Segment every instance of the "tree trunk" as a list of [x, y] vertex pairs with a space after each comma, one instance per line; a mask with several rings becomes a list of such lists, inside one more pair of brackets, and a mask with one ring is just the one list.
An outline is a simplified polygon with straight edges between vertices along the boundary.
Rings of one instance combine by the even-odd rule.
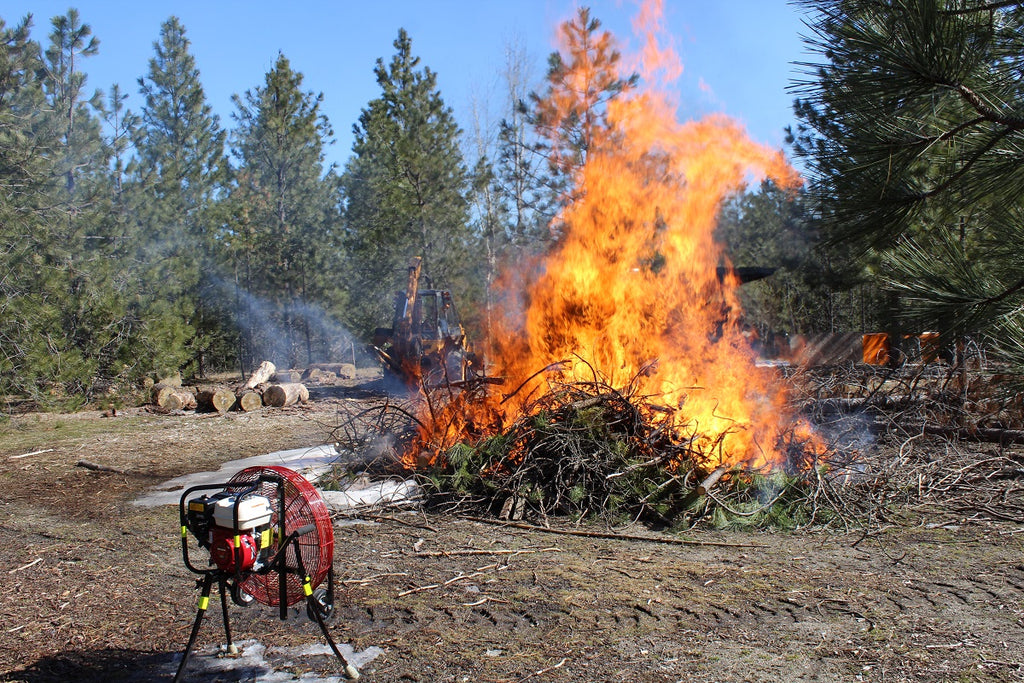
[[235, 394], [228, 389], [220, 387], [201, 390], [196, 394], [197, 409], [207, 412], [211, 412], [215, 411], [221, 414], [226, 413], [234, 404], [236, 400]]
[[309, 397], [308, 389], [301, 383], [272, 384], [263, 394], [263, 401], [264, 405], [275, 407], [283, 407], [293, 405], [300, 402], [307, 402]]

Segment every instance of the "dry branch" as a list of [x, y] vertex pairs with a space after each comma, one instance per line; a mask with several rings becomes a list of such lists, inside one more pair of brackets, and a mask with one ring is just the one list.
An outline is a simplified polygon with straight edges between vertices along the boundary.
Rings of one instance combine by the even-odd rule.
[[417, 557], [440, 557], [473, 556], [508, 555], [514, 556], [519, 555], [552, 552], [562, 552], [562, 549], [557, 547], [551, 547], [540, 549], [526, 549], [514, 550], [510, 549], [488, 550], [482, 550], [478, 549], [466, 550], [415, 552]]
[[94, 471], [106, 472], [120, 474], [127, 474], [126, 471], [108, 466], [95, 463], [82, 459], [76, 462], [76, 466], [82, 467]]
[[41, 454], [54, 451], [56, 449], [50, 448], [36, 450], [30, 452], [12, 456], [9, 457], [9, 460], [20, 459]]

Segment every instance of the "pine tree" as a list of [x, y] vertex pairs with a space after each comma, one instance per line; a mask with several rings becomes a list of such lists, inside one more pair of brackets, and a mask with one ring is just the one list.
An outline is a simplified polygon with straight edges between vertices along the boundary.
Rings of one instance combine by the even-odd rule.
[[139, 212], [144, 240], [140, 260], [151, 266], [144, 276], [149, 285], [141, 314], [148, 326], [149, 356], [159, 370], [188, 369], [203, 375], [208, 354], [220, 356], [234, 348], [223, 325], [226, 319], [222, 309], [222, 283], [218, 278], [214, 254], [217, 226], [213, 200], [226, 181], [227, 164], [224, 149], [226, 135], [207, 101], [183, 25], [173, 16], [163, 23], [147, 77], [139, 79], [140, 92], [145, 99], [134, 141], [136, 158], [129, 168], [135, 209]]
[[527, 91], [526, 61], [521, 52], [508, 49], [505, 76], [507, 91], [506, 116], [501, 120], [498, 130], [498, 147], [495, 164], [494, 179], [497, 193], [507, 214], [504, 241], [513, 253], [513, 258], [521, 258], [521, 250], [540, 249], [548, 235], [548, 227], [555, 214], [558, 196], [550, 189], [545, 176], [546, 156], [543, 152], [543, 141], [537, 138], [537, 131], [530, 123], [532, 118], [526, 102], [529, 95]]
[[341, 334], [335, 326], [323, 324], [328, 310], [344, 303], [339, 291], [340, 246], [337, 231], [336, 178], [331, 168], [324, 172], [324, 150], [332, 135], [329, 123], [320, 111], [322, 96], [302, 91], [303, 74], [293, 70], [286, 56], [279, 55], [273, 69], [266, 74], [264, 85], [235, 98], [237, 127], [233, 139], [233, 152], [239, 163], [238, 182], [233, 192], [234, 222], [229, 242], [238, 275], [240, 322], [249, 342], [248, 364], [264, 359], [251, 354], [274, 355], [274, 361], [294, 366], [323, 357]]
[[884, 276], [901, 296], [916, 329], [938, 326], [944, 331], [987, 332], [1005, 341], [1024, 366], [1024, 289], [1022, 252], [1016, 247], [1024, 237], [1024, 119], [1020, 114], [1024, 93], [1020, 78], [1024, 59], [1024, 8], [1019, 3], [931, 0], [833, 0], [806, 3], [814, 36], [808, 43], [823, 59], [807, 65], [807, 78], [798, 85], [796, 151], [808, 161], [816, 212], [834, 242], [844, 241], [858, 246], [878, 279]]
[[531, 106], [529, 121], [543, 140], [536, 145], [537, 150], [548, 159], [548, 173], [545, 182], [561, 203], [572, 202], [577, 172], [584, 166], [598, 130], [606, 135], [611, 132], [607, 114], [607, 102], [636, 87], [639, 75], [621, 78], [619, 71], [621, 55], [614, 47], [614, 38], [610, 33], [601, 29], [602, 23], [590, 14], [589, 8], [581, 7], [574, 18], [562, 24], [560, 32], [563, 53], [555, 50], [548, 58], [547, 87], [543, 94], [531, 93], [529, 97]]
[[31, 19], [31, 15], [11, 29], [0, 21], [0, 190], [0, 327], [0, 390], [7, 394], [35, 393], [35, 367], [29, 358], [38, 312], [38, 299], [34, 297], [37, 266], [32, 236], [43, 229], [52, 188], [52, 176], [46, 152], [57, 146], [57, 139], [44, 137], [52, 128], [35, 130], [40, 115], [46, 108], [41, 79], [42, 63], [40, 45], [30, 39]]
[[110, 361], [120, 340], [109, 323], [120, 316], [120, 304], [110, 282], [110, 241], [102, 226], [106, 210], [106, 163], [109, 157], [101, 135], [96, 110], [99, 94], [86, 97], [82, 60], [97, 53], [98, 43], [74, 9], [53, 19], [49, 42], [39, 61], [38, 76], [43, 106], [29, 115], [42, 184], [38, 196], [46, 206], [33, 216], [39, 221], [26, 236], [24, 265], [32, 266], [21, 271], [16, 318], [24, 336], [18, 350], [21, 367], [19, 390], [41, 405], [86, 401], [117, 372]]
[[391, 294], [401, 285], [406, 264], [411, 256], [422, 256], [424, 274], [436, 285], [453, 289], [464, 313], [474, 308], [470, 300], [481, 300], [479, 277], [473, 277], [473, 263], [481, 259], [475, 236], [471, 233], [467, 197], [471, 182], [459, 146], [461, 132], [436, 86], [436, 74], [426, 67], [419, 69], [420, 59], [412, 54], [411, 39], [402, 29], [393, 45], [397, 51], [387, 65], [379, 58], [374, 71], [382, 92], [364, 108], [354, 129], [353, 152], [341, 180], [352, 288], [361, 293], [351, 310], [353, 327], [366, 335], [377, 326], [391, 321]]

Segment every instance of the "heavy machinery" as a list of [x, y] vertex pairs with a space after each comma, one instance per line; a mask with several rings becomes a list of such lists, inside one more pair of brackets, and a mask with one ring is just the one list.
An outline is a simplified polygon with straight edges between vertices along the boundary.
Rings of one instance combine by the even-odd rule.
[[[482, 360], [470, 351], [465, 332], [459, 320], [451, 292], [443, 289], [424, 289], [420, 287], [422, 259], [414, 256], [409, 263], [406, 290], [395, 294], [393, 325], [389, 328], [376, 328], [371, 349], [382, 362], [386, 378], [396, 379], [409, 389], [430, 388], [445, 385], [457, 386], [472, 378], [492, 383], [501, 381], [494, 378], [484, 378]], [[716, 273], [720, 283], [728, 276], [735, 277], [741, 284], [771, 276], [775, 268], [719, 266]]]
[[[304, 600], [308, 617], [317, 623], [348, 678], [359, 678], [359, 671], [345, 659], [332, 638], [325, 622], [334, 609], [333, 528], [328, 509], [318, 491], [303, 477], [290, 469], [278, 466], [258, 467], [243, 469], [226, 483], [194, 485], [183, 492], [179, 505], [183, 561], [188, 569], [202, 577], [196, 581], [200, 592], [197, 612], [188, 643], [174, 680], [182, 680], [208, 606], [212, 587], [216, 583], [219, 587], [227, 654], [238, 652], [232, 641], [227, 602], [228, 594], [237, 605], [247, 606], [254, 602], [278, 607], [282, 621], [288, 617], [288, 607]], [[195, 545], [209, 554], [208, 563], [197, 566], [191, 560]]]
[[395, 295], [393, 327], [376, 329], [373, 339], [373, 350], [383, 363], [386, 377], [396, 378], [410, 388], [460, 384], [477, 373], [479, 362], [469, 350], [465, 332], [459, 320], [452, 296], [449, 290], [420, 288], [422, 260], [419, 256], [410, 260], [406, 290]]

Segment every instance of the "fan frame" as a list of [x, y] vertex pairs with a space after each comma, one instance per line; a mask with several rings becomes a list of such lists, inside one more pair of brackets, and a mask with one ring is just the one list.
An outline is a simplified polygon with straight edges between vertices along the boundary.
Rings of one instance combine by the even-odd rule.
[[[286, 618], [286, 608], [307, 598], [307, 590], [313, 590], [332, 574], [334, 538], [329, 510], [316, 488], [297, 472], [282, 466], [253, 466], [239, 471], [226, 482], [193, 486], [183, 492], [179, 505], [181, 524], [183, 561], [189, 570], [197, 574], [209, 574], [212, 568], [195, 566], [191, 561], [188, 537], [187, 502], [198, 492], [217, 490], [242, 498], [251, 495], [262, 495], [271, 501], [272, 515], [270, 523], [275, 532], [272, 558], [258, 570], [246, 570], [232, 574], [220, 572], [231, 587], [233, 595], [237, 590], [266, 606], [279, 606], [282, 620]], [[333, 594], [333, 581], [327, 590]]]
[[[304, 586], [308, 575], [308, 583], [314, 589], [324, 581], [333, 562], [334, 535], [328, 508], [316, 488], [295, 471], [281, 466], [255, 466], [241, 470], [230, 479], [225, 489], [233, 493], [248, 491], [253, 484], [259, 488], [253, 493], [273, 499], [264, 488], [269, 484], [277, 484], [272, 475], [281, 476], [280, 484], [270, 488], [277, 489], [278, 499], [272, 507], [271, 525], [278, 528], [277, 542], [281, 543], [293, 531], [315, 524], [314, 532], [299, 535], [296, 540], [301, 556], [301, 569], [297, 551], [289, 543], [277, 549], [285, 553], [280, 558], [280, 566], [275, 569], [272, 561], [267, 571], [249, 572], [239, 581], [239, 588], [260, 603], [269, 606], [290, 606], [305, 599]], [[272, 576], [275, 572], [284, 574], [286, 587], [281, 588], [279, 579]]]

